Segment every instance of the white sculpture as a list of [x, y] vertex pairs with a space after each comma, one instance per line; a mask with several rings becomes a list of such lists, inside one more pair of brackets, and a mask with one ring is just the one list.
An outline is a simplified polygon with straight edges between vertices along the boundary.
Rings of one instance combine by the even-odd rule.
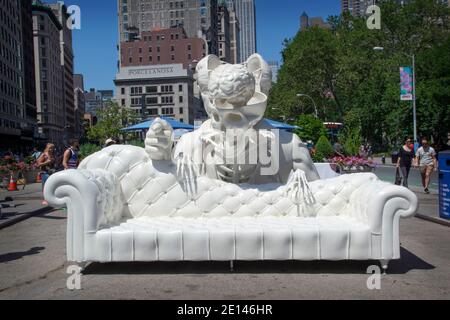
[[253, 55], [244, 65], [223, 64], [216, 56], [209, 56], [198, 63], [197, 78], [206, 109], [211, 118], [193, 133], [186, 134], [173, 149], [173, 130], [168, 123], [160, 119], [155, 120], [146, 137], [145, 150], [140, 147], [113, 145], [85, 159], [78, 170], [70, 170], [55, 174], [46, 182], [44, 195], [51, 204], [68, 206], [67, 254], [70, 261], [106, 261], [255, 260], [314, 260], [379, 259], [387, 269], [387, 260], [400, 258], [398, 219], [411, 216], [417, 211], [417, 197], [407, 189], [379, 181], [374, 174], [354, 174], [321, 180], [306, 148], [297, 136], [286, 132], [277, 132], [263, 120], [271, 78], [270, 70], [260, 55]]

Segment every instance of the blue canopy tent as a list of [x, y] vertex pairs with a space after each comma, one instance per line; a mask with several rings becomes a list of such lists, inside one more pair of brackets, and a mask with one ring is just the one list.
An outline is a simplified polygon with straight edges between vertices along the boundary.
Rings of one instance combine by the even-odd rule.
[[276, 121], [269, 119], [264, 119], [265, 122], [277, 129], [282, 130], [292, 131], [297, 129], [301, 129], [300, 127]]
[[[162, 117], [160, 118], [166, 121], [171, 125], [174, 130], [180, 129], [184, 129], [189, 131], [193, 131], [194, 130], [194, 126], [189, 124], [183, 123], [168, 117]], [[125, 128], [124, 128], [120, 130], [126, 132], [141, 131], [145, 131], [149, 129], [152, 124], [154, 120], [155, 119], [153, 119]]]

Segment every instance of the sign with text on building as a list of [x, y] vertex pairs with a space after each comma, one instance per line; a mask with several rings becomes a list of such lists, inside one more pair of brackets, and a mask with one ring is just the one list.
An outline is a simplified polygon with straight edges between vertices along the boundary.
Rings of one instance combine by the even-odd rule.
[[412, 101], [413, 99], [413, 77], [412, 68], [410, 67], [402, 67], [400, 68], [401, 90], [401, 101]]
[[169, 65], [141, 66], [142, 67], [125, 67], [121, 68], [119, 73], [116, 76], [116, 80], [146, 79], [162, 78], [185, 77], [189, 75], [188, 70], [184, 69], [182, 64], [171, 64]]

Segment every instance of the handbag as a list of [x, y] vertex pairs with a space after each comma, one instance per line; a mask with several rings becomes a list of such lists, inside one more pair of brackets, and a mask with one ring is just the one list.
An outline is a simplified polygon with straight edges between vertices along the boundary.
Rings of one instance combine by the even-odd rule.
[[401, 185], [402, 183], [402, 177], [400, 172], [400, 168], [396, 168], [395, 183], [394, 181], [395, 185]]

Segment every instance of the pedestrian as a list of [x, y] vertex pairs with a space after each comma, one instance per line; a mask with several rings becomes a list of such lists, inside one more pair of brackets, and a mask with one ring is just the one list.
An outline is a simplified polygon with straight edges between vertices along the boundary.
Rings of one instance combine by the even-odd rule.
[[31, 157], [35, 159], [37, 161], [42, 153], [42, 152], [39, 151], [37, 147], [33, 147], [32, 154], [31, 152]]
[[117, 139], [115, 138], [110, 138], [106, 140], [105, 143], [104, 148], [106, 148], [110, 146], [118, 144], [117, 143]]
[[72, 139], [69, 141], [70, 147], [65, 150], [62, 163], [65, 170], [72, 169], [77, 169], [77, 168], [79, 164], [79, 143], [78, 139]]
[[400, 149], [398, 155], [397, 166], [396, 164], [397, 170], [400, 170], [402, 176], [403, 182], [403, 186], [407, 188], [408, 188], [408, 180], [410, 171], [413, 163], [414, 157], [414, 145], [411, 139], [408, 138], [405, 142], [405, 143]]
[[[42, 183], [42, 189], [43, 189], [46, 182], [52, 173], [53, 174], [55, 171], [56, 162], [55, 151], [55, 145], [49, 142], [46, 146], [45, 150], [42, 152], [37, 161], [37, 165], [40, 170], [40, 172]], [[44, 200], [42, 203], [44, 205], [48, 205], [47, 201]]]
[[421, 147], [417, 149], [416, 156], [416, 166], [420, 166], [420, 171], [422, 178], [422, 183], [424, 188], [424, 192], [428, 194], [430, 193], [429, 188], [431, 177], [432, 172], [437, 170], [438, 168], [435, 149], [431, 147], [427, 138], [422, 139]]
[[339, 139], [334, 143], [333, 148], [335, 155], [335, 156], [344, 157], [344, 150], [342, 144], [341, 144]]

